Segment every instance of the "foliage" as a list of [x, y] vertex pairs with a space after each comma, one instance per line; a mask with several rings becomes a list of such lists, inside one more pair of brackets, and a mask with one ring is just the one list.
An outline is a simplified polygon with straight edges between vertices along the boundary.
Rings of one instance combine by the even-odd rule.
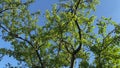
[[[120, 65], [120, 57], [119, 53], [120, 49], [119, 47], [120, 43], [119, 44], [120, 39], [120, 35], [119, 26], [116, 22], [112, 21], [111, 18], [101, 17], [101, 19], [96, 20], [96, 16], [91, 14], [92, 11], [93, 13], [96, 9], [95, 10], [96, 5], [100, 2], [97, 0], [69, 0], [71, 1], [65, 0], [60, 0], [59, 4], [53, 6], [52, 12], [48, 10], [46, 12], [46, 21], [45, 25], [39, 25], [38, 21], [38, 17], [40, 14], [40, 12], [30, 13], [30, 10], [28, 10], [29, 5], [33, 2], [35, 1], [31, 0], [26, 0], [26, 2], [25, 2], [21, 0], [1, 0], [0, 3], [0, 27], [2, 34], [2, 38], [6, 41], [10, 42], [12, 46], [10, 49], [2, 48], [0, 50], [1, 55], [7, 55], [12, 56], [16, 59], [21, 62], [25, 62], [26, 66], [33, 68], [57, 68], [68, 67], [72, 68], [75, 67], [77, 59], [80, 59], [79, 66], [81, 68], [102, 68], [109, 67], [107, 68], [119, 67]], [[92, 52], [95, 58], [93, 61], [93, 66], [89, 63], [91, 56]], [[109, 27], [113, 27], [113, 30], [109, 31], [108, 30]]]

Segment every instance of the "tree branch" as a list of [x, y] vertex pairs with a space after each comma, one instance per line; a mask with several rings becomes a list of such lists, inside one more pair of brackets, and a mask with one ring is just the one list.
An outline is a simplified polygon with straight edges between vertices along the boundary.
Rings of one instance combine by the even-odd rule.
[[75, 22], [77, 26], [78, 30], [78, 31], [80, 42], [78, 47], [74, 52], [75, 55], [81, 48], [82, 46], [82, 40], [81, 42], [82, 38], [81, 29], [79, 26], [78, 22], [76, 20]]
[[20, 39], [26, 42], [31, 45], [32, 48], [36, 50], [35, 51], [39, 60], [40, 64], [41, 64], [41, 68], [45, 68], [44, 64], [43, 63], [40, 55], [38, 51], [38, 50], [35, 49], [33, 44], [29, 41], [28, 40], [21, 37], [13, 33], [8, 30], [6, 29], [8, 28], [6, 28], [0, 24], [0, 27], [7, 32], [10, 33], [10, 36]]
[[7, 8], [5, 9], [0, 11], [0, 14], [8, 10], [12, 9], [14, 8]]
[[7, 10], [9, 9], [7, 8], [8, 9], [1, 10], [0, 13], [2, 13]]
[[[109, 32], [105, 38], [104, 37], [102, 45], [104, 48], [104, 51], [110, 44], [111, 44], [113, 40], [106, 46], [104, 47], [105, 43], [106, 38], [110, 36], [115, 30], [114, 28], [113, 30]], [[100, 50], [101, 53], [103, 50]]]
[[[78, 53], [81, 48], [82, 44], [81, 39], [82, 38], [81, 29], [76, 19], [75, 22], [75, 23], [78, 29], [79, 39], [80, 37], [80, 43], [77, 49], [75, 49], [72, 55], [71, 60], [70, 68], [73, 68], [74, 66], [75, 57], [77, 53]], [[78, 8], [80, 3], [81, 3], [81, 0], [78, 0], [77, 5], [76, 3], [75, 8], [73, 12], [72, 12], [75, 16], [76, 14], [76, 12]]]

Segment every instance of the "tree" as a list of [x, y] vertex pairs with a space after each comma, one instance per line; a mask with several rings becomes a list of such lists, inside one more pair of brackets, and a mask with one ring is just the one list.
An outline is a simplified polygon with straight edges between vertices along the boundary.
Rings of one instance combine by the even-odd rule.
[[[11, 43], [14, 49], [9, 49], [1, 48], [0, 51], [3, 56], [6, 55], [12, 56], [16, 59], [21, 62], [24, 62], [28, 65], [25, 65], [32, 68], [52, 68], [67, 67], [74, 68], [77, 63], [75, 62], [79, 59], [81, 60], [79, 63], [79, 67], [82, 68], [86, 68], [93, 67], [102, 68], [106, 67], [110, 68], [114, 67], [118, 67], [120, 63], [119, 52], [120, 48], [119, 47], [120, 36], [119, 25], [115, 22], [110, 19], [112, 18], [107, 18], [103, 17], [100, 19], [96, 21], [96, 17], [95, 15], [91, 15], [90, 13], [95, 11], [95, 7], [100, 2], [97, 0], [74, 0], [66, 1], [60, 0], [59, 4], [53, 6], [52, 12], [51, 12], [47, 10], [46, 13], [46, 21], [45, 25], [40, 25], [37, 23], [38, 17], [40, 13], [38, 12], [32, 13], [28, 10], [29, 4], [35, 1], [31, 0], [29, 0], [25, 2], [23, 2], [20, 0], [1, 0], [0, 3], [1, 7], [0, 12], [1, 19], [0, 17], [0, 26], [2, 33], [2, 38], [6, 41], [12, 42]], [[94, 64], [90, 65], [89, 61], [90, 57], [91, 59], [90, 54], [93, 53], [95, 57]], [[107, 30], [108, 26], [109, 28], [111, 25], [115, 28], [109, 32]], [[94, 30], [97, 29], [99, 30]]]

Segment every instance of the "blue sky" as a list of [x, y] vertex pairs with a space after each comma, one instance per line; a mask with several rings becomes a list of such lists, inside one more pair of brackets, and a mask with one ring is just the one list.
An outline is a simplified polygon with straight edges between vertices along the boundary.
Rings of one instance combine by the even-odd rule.
[[112, 17], [113, 20], [117, 22], [120, 22], [120, 0], [100, 0], [101, 2], [97, 7], [97, 12], [96, 10], [95, 15], [97, 15], [99, 17], [103, 16], [108, 17]]
[[[97, 7], [96, 13], [95, 11], [94, 14], [99, 18], [102, 16], [108, 17], [112, 17], [113, 20], [119, 23], [120, 23], [120, 3], [119, 5], [120, 1], [120, 0], [101, 0], [101, 2]], [[29, 8], [31, 12], [36, 12], [34, 11], [40, 10], [41, 12], [40, 21], [39, 21], [41, 24], [44, 23], [44, 19], [43, 16], [45, 12], [46, 9], [51, 10], [52, 7], [51, 7], [53, 3], [55, 3], [59, 1], [57, 0], [36, 0], [36, 2], [29, 7], [31, 8]], [[6, 63], [9, 63], [7, 62], [14, 64], [12, 65], [16, 65], [16, 63], [18, 61], [14, 60], [16, 59], [10, 58], [7, 56], [6, 55], [0, 63], [0, 68], [3, 68], [4, 67]], [[1, 36], [0, 39], [0, 48], [10, 48], [10, 46], [11, 46], [9, 42], [6, 42], [1, 39]]]

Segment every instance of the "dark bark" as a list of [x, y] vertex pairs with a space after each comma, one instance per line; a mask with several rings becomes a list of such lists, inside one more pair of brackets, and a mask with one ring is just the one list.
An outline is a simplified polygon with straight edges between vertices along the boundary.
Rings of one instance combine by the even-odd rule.
[[[74, 50], [71, 56], [72, 56], [71, 59], [71, 61], [70, 68], [73, 68], [74, 66], [74, 62], [76, 58], [75, 59], [76, 54], [80, 51], [82, 46], [82, 42], [80, 41], [78, 48]], [[82, 38], [81, 29], [76, 19], [75, 22], [75, 23], [77, 27], [78, 31], [79, 38], [81, 41]], [[78, 0], [77, 4], [75, 6], [75, 10], [74, 8], [72, 13], [75, 15], [76, 15], [76, 12], [78, 8], [80, 3], [81, 3], [81, 0]]]
[[96, 68], [102, 68], [101, 59], [101, 55], [99, 53], [98, 62], [98, 67]]
[[74, 66], [75, 56], [76, 55], [72, 54], [71, 61], [70, 68], [73, 68]]

